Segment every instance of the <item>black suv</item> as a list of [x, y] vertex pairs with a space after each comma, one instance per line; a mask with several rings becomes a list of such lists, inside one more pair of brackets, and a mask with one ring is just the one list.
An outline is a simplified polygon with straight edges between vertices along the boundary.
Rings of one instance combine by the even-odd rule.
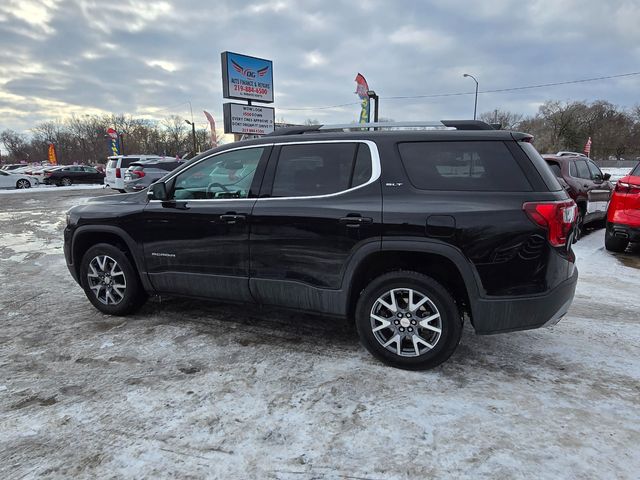
[[375, 124], [375, 130], [352, 125], [296, 127], [262, 138], [226, 145], [201, 154], [142, 192], [101, 197], [69, 210], [64, 248], [69, 269], [95, 307], [106, 314], [123, 315], [135, 311], [150, 294], [165, 294], [271, 305], [354, 319], [362, 343], [376, 357], [393, 366], [410, 369], [430, 368], [448, 359], [459, 342], [465, 315], [480, 335], [532, 328], [555, 323], [566, 313], [573, 298], [577, 277], [571, 243], [577, 208], [531, 143], [528, 134], [494, 130], [484, 122], [442, 121], [440, 128], [417, 130]]

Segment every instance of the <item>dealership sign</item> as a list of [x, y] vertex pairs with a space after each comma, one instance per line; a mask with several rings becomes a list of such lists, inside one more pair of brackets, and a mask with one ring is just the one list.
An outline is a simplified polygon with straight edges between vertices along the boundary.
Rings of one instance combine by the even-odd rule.
[[223, 104], [224, 122], [224, 129], [225, 133], [233, 133], [249, 135], [265, 135], [274, 132], [275, 116], [275, 111], [273, 108], [260, 106], [228, 103]]
[[252, 100], [264, 103], [273, 103], [274, 99], [273, 82], [273, 62], [269, 60], [248, 56], [230, 52], [222, 52], [221, 56], [222, 62], [223, 92], [223, 97], [226, 98], [244, 100]]

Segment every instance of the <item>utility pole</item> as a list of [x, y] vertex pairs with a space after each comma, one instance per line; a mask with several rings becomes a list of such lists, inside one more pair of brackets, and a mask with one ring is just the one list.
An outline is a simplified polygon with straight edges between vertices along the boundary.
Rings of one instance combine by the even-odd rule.
[[195, 124], [193, 121], [189, 122], [191, 121], [185, 119], [185, 122], [190, 125], [191, 125], [192, 129], [193, 152], [193, 156], [197, 155], [197, 146], [196, 139]]

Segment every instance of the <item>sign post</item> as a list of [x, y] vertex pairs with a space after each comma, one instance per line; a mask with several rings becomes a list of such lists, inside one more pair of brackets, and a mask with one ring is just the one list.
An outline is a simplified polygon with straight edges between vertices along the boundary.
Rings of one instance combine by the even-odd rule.
[[230, 52], [222, 52], [221, 56], [223, 88], [223, 97], [228, 99], [247, 100], [247, 105], [235, 103], [224, 103], [223, 108], [225, 133], [232, 133], [246, 135], [265, 135], [274, 131], [275, 119], [275, 110], [270, 107], [256, 106], [251, 102], [273, 103], [274, 99], [273, 78], [273, 61]]

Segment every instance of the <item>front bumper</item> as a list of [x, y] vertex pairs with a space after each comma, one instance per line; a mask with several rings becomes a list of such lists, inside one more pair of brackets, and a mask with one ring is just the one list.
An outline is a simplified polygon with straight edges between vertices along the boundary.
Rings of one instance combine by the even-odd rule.
[[68, 227], [66, 227], [63, 234], [64, 238], [63, 249], [66, 263], [69, 270], [72, 276], [77, 283], [80, 283], [78, 277], [76, 269], [73, 263], [71, 248], [72, 244], [72, 233]]
[[547, 293], [541, 295], [522, 297], [508, 297], [496, 299], [479, 298], [473, 308], [473, 324], [477, 334], [490, 334], [521, 330], [533, 329], [556, 324], [567, 312], [573, 300], [578, 278], [578, 272], [575, 268], [572, 276]]
[[631, 242], [640, 242], [640, 227], [631, 226], [623, 224], [615, 223], [607, 223], [607, 229], [614, 237], [618, 238], [625, 239]]

